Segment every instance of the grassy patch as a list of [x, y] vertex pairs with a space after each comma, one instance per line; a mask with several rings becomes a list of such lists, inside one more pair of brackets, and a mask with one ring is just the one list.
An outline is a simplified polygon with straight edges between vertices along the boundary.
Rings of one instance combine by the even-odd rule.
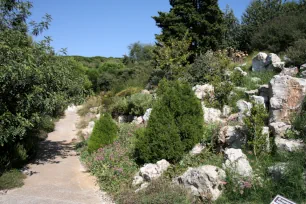
[[[222, 197], [216, 201], [217, 204], [230, 203], [253, 203], [270, 203], [275, 196], [279, 194], [288, 198], [292, 200], [297, 203], [306, 203], [306, 188], [305, 181], [303, 177], [303, 174], [305, 170], [304, 166], [306, 159], [305, 152], [298, 152], [296, 153], [279, 153], [271, 155], [266, 155], [257, 160], [255, 159], [253, 155], [248, 155], [250, 163], [253, 168], [254, 174], [255, 175], [253, 180], [249, 181], [250, 185], [241, 188], [241, 186], [237, 184], [237, 180], [233, 180], [231, 176], [228, 173], [226, 189]], [[278, 180], [273, 180], [270, 175], [268, 175], [267, 169], [278, 162], [288, 162], [288, 167], [285, 171], [284, 175]]]
[[161, 179], [158, 180], [153, 182], [144, 190], [137, 193], [136, 193], [132, 190], [127, 190], [123, 192], [119, 195], [117, 197], [117, 203], [120, 204], [136, 204], [134, 203], [141, 204], [167, 204], [171, 203], [180, 204], [188, 204], [193, 203], [193, 198], [187, 191], [182, 188], [178, 186], [171, 185], [168, 181]]
[[87, 146], [83, 144], [79, 146], [81, 147], [81, 159], [88, 167], [92, 174], [96, 176], [98, 180], [100, 186], [103, 190], [113, 194], [119, 191], [123, 186], [128, 187], [132, 182], [133, 177], [137, 171], [138, 167], [136, 163], [132, 158], [134, 142], [133, 132], [137, 129], [135, 125], [127, 124], [122, 124], [119, 128], [119, 135], [117, 139], [114, 143], [101, 148], [95, 153], [89, 154], [87, 150]]
[[91, 108], [100, 107], [102, 104], [102, 95], [97, 95], [99, 96], [92, 96], [87, 99], [85, 104], [78, 110], [78, 114], [81, 116], [85, 116], [88, 112], [89, 113]]
[[0, 176], [0, 190], [11, 189], [23, 186], [23, 180], [24, 180], [26, 176], [19, 171], [15, 169], [12, 169], [12, 170], [5, 172]]

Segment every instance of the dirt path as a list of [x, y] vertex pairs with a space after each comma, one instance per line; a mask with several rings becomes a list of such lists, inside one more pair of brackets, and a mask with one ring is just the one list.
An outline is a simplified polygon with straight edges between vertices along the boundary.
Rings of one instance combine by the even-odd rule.
[[100, 192], [98, 187], [95, 184], [94, 178], [87, 173], [85, 173], [77, 155], [70, 143], [76, 136], [76, 129], [75, 125], [79, 118], [76, 112], [76, 108], [69, 108], [66, 112], [65, 117], [56, 123], [55, 131], [49, 134], [47, 140], [41, 143], [39, 153], [36, 161], [28, 165], [28, 172], [33, 175], [28, 176], [25, 181], [25, 185], [21, 188], [12, 190], [5, 195], [0, 195], [0, 204], [50, 204], [92, 204], [101, 203], [106, 204], [111, 203], [109, 198], [104, 194]]

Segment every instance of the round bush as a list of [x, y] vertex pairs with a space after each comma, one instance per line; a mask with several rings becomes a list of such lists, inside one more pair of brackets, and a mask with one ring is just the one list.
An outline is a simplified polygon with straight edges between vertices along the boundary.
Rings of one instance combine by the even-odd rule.
[[189, 151], [196, 143], [200, 142], [203, 135], [203, 113], [199, 102], [192, 91], [190, 86], [184, 83], [176, 81], [167, 81], [163, 80], [159, 85], [158, 94], [158, 99], [153, 108], [146, 131], [137, 133], [137, 141], [135, 145], [136, 151], [136, 157], [140, 163], [155, 162], [159, 160], [164, 159], [174, 163], [181, 159], [185, 152]]
[[88, 142], [88, 151], [91, 153], [106, 145], [113, 143], [114, 141], [117, 137], [118, 129], [112, 118], [109, 114], [104, 114], [95, 124], [92, 134], [89, 139]]

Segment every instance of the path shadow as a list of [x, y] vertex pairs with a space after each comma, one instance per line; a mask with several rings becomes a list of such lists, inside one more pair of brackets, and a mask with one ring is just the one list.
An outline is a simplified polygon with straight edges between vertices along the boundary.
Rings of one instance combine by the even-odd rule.
[[72, 152], [74, 149], [73, 145], [69, 143], [68, 144], [66, 140], [60, 141], [56, 141], [56, 142], [48, 140], [46, 140], [40, 143], [38, 152], [36, 158], [30, 163], [38, 165], [49, 163], [56, 164], [60, 163], [61, 162], [56, 159], [61, 158], [66, 158], [73, 155]]

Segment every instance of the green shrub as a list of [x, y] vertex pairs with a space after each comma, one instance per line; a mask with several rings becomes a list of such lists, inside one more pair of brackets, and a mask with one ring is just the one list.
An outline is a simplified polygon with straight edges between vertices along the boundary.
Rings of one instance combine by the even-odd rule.
[[258, 156], [262, 153], [266, 152], [267, 148], [267, 135], [266, 135], [262, 133], [263, 129], [263, 128], [267, 122], [268, 118], [268, 114], [264, 106], [260, 104], [257, 104], [253, 102], [253, 106], [251, 110], [250, 116], [245, 116], [244, 121], [247, 130], [248, 138], [248, 144], [252, 147], [254, 155], [257, 157]]
[[137, 159], [139, 163], [146, 163], [155, 162], [162, 159], [166, 159], [167, 161], [174, 162], [178, 161], [184, 153], [184, 147], [180, 137], [178, 127], [176, 126], [173, 113], [171, 113], [168, 107], [166, 107], [159, 103], [157, 103], [153, 108], [148, 124], [146, 131], [138, 133], [136, 142], [135, 147], [135, 154]]
[[50, 132], [54, 131], [55, 126], [54, 121], [54, 119], [52, 117], [48, 116], [43, 116], [41, 119], [39, 126], [41, 129], [47, 132]]
[[25, 179], [25, 175], [24, 175], [19, 171], [15, 169], [13, 169], [9, 171], [2, 174], [2, 176], [0, 173], [0, 190], [6, 190], [14, 188], [21, 187], [24, 183], [23, 184], [23, 179]]
[[173, 162], [177, 162], [181, 158], [183, 153], [190, 150], [196, 143], [200, 142], [203, 135], [203, 114], [200, 103], [189, 86], [187, 84], [177, 81], [168, 81], [164, 80], [160, 82], [158, 92], [158, 101], [154, 104], [147, 128], [142, 137], [139, 137], [136, 144], [136, 156], [140, 162], [154, 162], [163, 159]]
[[129, 102], [127, 98], [123, 97], [115, 97], [112, 99], [113, 103], [111, 104], [109, 109], [113, 116], [126, 115], [130, 114], [129, 113]]
[[123, 97], [130, 96], [134, 94], [138, 93], [142, 90], [140, 88], [136, 87], [129, 87], [125, 89], [116, 94], [116, 96]]
[[112, 118], [109, 114], [108, 115], [107, 113], [100, 117], [100, 118], [95, 124], [93, 131], [88, 141], [88, 151], [91, 153], [105, 146], [106, 145], [113, 143], [114, 141], [117, 137], [117, 127]]
[[[225, 190], [220, 198], [216, 202], [217, 204], [230, 203], [228, 204], [261, 203], [269, 203], [277, 195], [281, 195], [297, 203], [306, 203], [306, 189], [305, 180], [303, 177], [306, 156], [305, 151], [301, 152], [275, 154], [271, 155], [267, 155], [258, 160], [251, 157], [253, 155], [248, 155], [250, 163], [253, 168], [255, 177], [250, 180], [244, 180], [243, 182], [239, 182], [227, 171], [227, 176]], [[271, 176], [267, 172], [268, 167], [280, 162], [287, 162], [288, 165], [282, 177], [276, 180], [271, 178]]]
[[131, 156], [134, 148], [134, 132], [137, 128], [132, 124], [121, 124], [119, 127], [118, 139], [113, 143], [105, 146], [95, 153], [89, 154], [86, 148], [82, 147], [81, 151], [81, 159], [88, 167], [92, 174], [96, 176], [101, 189], [112, 194], [118, 193], [120, 189], [128, 189], [132, 181], [133, 177], [138, 169], [138, 167], [136, 163]]
[[287, 49], [286, 53], [287, 55], [290, 59], [291, 60], [290, 63], [294, 65], [299, 66], [305, 63], [306, 63], [306, 35], [304, 39], [300, 39], [295, 42], [294, 43], [292, 46]]
[[119, 204], [136, 204], [134, 203], [141, 204], [167, 204], [171, 203], [180, 204], [188, 204], [193, 203], [193, 196], [189, 194], [186, 190], [181, 187], [175, 185], [171, 185], [168, 181], [164, 180], [160, 180], [154, 181], [144, 190], [137, 193], [134, 192], [136, 191], [130, 190], [126, 190], [120, 193], [116, 198], [116, 202]]
[[138, 93], [131, 95], [128, 100], [129, 100], [129, 114], [138, 116], [143, 115], [148, 108], [152, 107], [153, 99], [151, 94], [147, 94]]

